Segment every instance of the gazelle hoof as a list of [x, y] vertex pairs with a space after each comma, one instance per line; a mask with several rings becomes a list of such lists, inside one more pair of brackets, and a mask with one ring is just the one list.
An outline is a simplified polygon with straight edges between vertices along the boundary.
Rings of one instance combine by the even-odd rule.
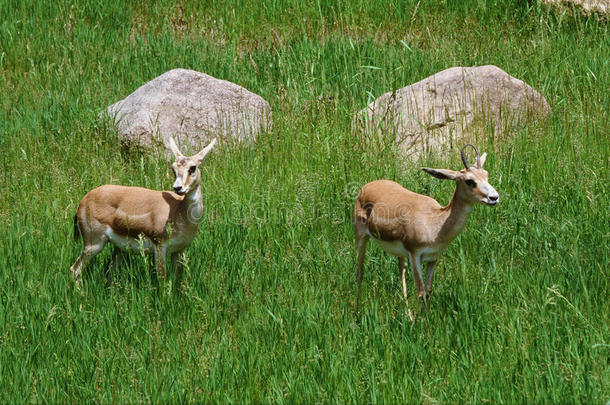
[[428, 294], [425, 295], [423, 294], [419, 295], [418, 294], [418, 299], [421, 303], [425, 303], [424, 304], [428, 302], [430, 298], [430, 295]]
[[82, 278], [78, 278], [80, 279], [75, 280], [74, 285], [75, 290], [78, 294], [83, 295], [85, 294], [85, 291], [84, 291]]

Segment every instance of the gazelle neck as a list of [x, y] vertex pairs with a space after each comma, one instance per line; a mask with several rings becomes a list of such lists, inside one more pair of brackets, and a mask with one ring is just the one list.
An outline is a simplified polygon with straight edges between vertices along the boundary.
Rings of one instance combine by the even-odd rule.
[[199, 184], [195, 189], [186, 194], [183, 201], [184, 205], [184, 211], [186, 215], [187, 220], [191, 223], [196, 225], [200, 223], [202, 216], [203, 211], [202, 198], [202, 194], [201, 189]]
[[443, 214], [443, 223], [440, 234], [443, 241], [448, 242], [454, 239], [463, 229], [473, 208], [473, 204], [465, 200], [462, 196], [459, 189], [460, 185], [456, 185], [456, 189], [449, 204], [441, 209]]

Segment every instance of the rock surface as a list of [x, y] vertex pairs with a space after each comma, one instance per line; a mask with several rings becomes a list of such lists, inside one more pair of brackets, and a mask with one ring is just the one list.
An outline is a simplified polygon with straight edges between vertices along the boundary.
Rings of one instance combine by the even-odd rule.
[[571, 5], [579, 7], [586, 13], [597, 12], [597, 13], [606, 15], [610, 10], [610, 0], [543, 0], [547, 3], [556, 5], [560, 6], [564, 5]]
[[528, 116], [532, 113], [546, 113], [550, 108], [545, 98], [524, 82], [511, 76], [496, 66], [489, 65], [478, 67], [455, 67], [447, 69], [418, 82], [395, 91], [384, 94], [358, 113], [357, 120], [359, 127], [367, 133], [388, 134], [396, 140], [405, 153], [416, 159], [423, 151], [441, 151], [444, 145], [449, 146], [456, 142], [460, 144], [466, 140], [475, 123], [483, 125], [491, 120], [496, 131], [502, 131], [515, 122]]
[[271, 108], [263, 98], [231, 82], [218, 79], [203, 73], [184, 69], [172, 69], [140, 87], [124, 99], [108, 107], [102, 114], [106, 114], [114, 121], [122, 140], [147, 148], [160, 146], [162, 142], [166, 144], [169, 136], [174, 136], [179, 144], [190, 145], [191, 152], [196, 152], [216, 136], [226, 140], [239, 142], [256, 137], [259, 132], [269, 130], [271, 125]]

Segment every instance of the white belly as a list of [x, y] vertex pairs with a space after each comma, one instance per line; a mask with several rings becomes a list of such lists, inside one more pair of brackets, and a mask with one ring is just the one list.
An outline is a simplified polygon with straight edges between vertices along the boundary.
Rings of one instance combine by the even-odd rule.
[[[106, 231], [106, 235], [111, 242], [121, 250], [130, 253], [154, 253], [154, 244], [149, 238], [142, 235], [136, 238], [125, 236], [115, 233], [109, 226]], [[167, 253], [173, 253], [183, 251], [192, 241], [195, 235], [185, 235], [177, 237], [171, 238], [167, 246]]]
[[422, 263], [429, 262], [437, 261], [438, 258], [445, 248], [445, 246], [432, 246], [428, 247], [420, 248], [417, 252], [418, 255], [420, 255], [420, 259]]
[[408, 257], [410, 254], [405, 248], [401, 241], [386, 241], [380, 240], [373, 238], [374, 241], [386, 252], [395, 256], [402, 257]]
[[[367, 230], [367, 234], [386, 252], [398, 257], [410, 257], [410, 252], [406, 249], [401, 241], [383, 241], [372, 236]], [[446, 246], [442, 245], [423, 247], [414, 252], [415, 256], [419, 256], [421, 263], [436, 261]]]
[[189, 235], [185, 235], [187, 236], [175, 237], [169, 240], [168, 251], [170, 253], [179, 252], [183, 250], [190, 245], [194, 238], [194, 234], [193, 236]]
[[120, 235], [114, 232], [111, 228], [107, 228], [106, 233], [107, 236], [110, 241], [121, 250], [124, 251], [133, 253], [137, 252], [152, 253], [154, 245], [150, 239], [141, 235], [139, 238], [136, 238], [125, 236]]
[[365, 230], [366, 234], [372, 238], [384, 251], [395, 256], [402, 257], [409, 257], [410, 253], [405, 249], [401, 241], [384, 241], [376, 238], [370, 233], [368, 229]]

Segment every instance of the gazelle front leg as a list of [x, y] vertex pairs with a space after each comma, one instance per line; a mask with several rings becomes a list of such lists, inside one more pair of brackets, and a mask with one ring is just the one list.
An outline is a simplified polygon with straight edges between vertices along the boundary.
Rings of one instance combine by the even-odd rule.
[[112, 282], [112, 278], [119, 274], [121, 264], [124, 260], [124, 253], [116, 246], [114, 246], [112, 255], [109, 266], [108, 265], [105, 270], [106, 282], [109, 286]]
[[115, 273], [119, 271], [122, 263], [124, 259], [124, 253], [119, 248], [115, 246], [113, 252], [113, 254], [111, 260], [111, 267], [112, 269]]
[[429, 298], [432, 291], [432, 286], [434, 275], [435, 268], [437, 264], [438, 260], [434, 260], [427, 263], [426, 270], [426, 279], [425, 288], [428, 298]]
[[408, 297], [407, 292], [406, 277], [405, 258], [403, 257], [398, 257], [398, 261], [399, 269], [401, 275], [401, 279], [403, 296], [407, 309], [407, 313], [410, 320], [414, 319], [412, 311], [409, 309], [408, 304]]
[[365, 255], [369, 238], [366, 234], [356, 235], [357, 264], [357, 285], [356, 308], [356, 314], [358, 314], [359, 309], [359, 305], [360, 293], [363, 276]]
[[422, 301], [422, 309], [425, 313], [427, 305], [427, 296], [424, 284], [422, 279], [421, 262], [421, 255], [415, 253], [411, 253], [411, 264], [413, 268], [413, 275], [417, 289], [418, 293], [418, 299]]
[[171, 254], [171, 267], [174, 272], [176, 281], [175, 283], [176, 287], [179, 287], [182, 281], [184, 262], [183, 264], [184, 256], [184, 251]]
[[162, 242], [155, 245], [155, 259], [157, 272], [157, 276], [159, 280], [164, 280], [166, 277], [166, 260], [168, 245], [165, 241], [165, 243]]

